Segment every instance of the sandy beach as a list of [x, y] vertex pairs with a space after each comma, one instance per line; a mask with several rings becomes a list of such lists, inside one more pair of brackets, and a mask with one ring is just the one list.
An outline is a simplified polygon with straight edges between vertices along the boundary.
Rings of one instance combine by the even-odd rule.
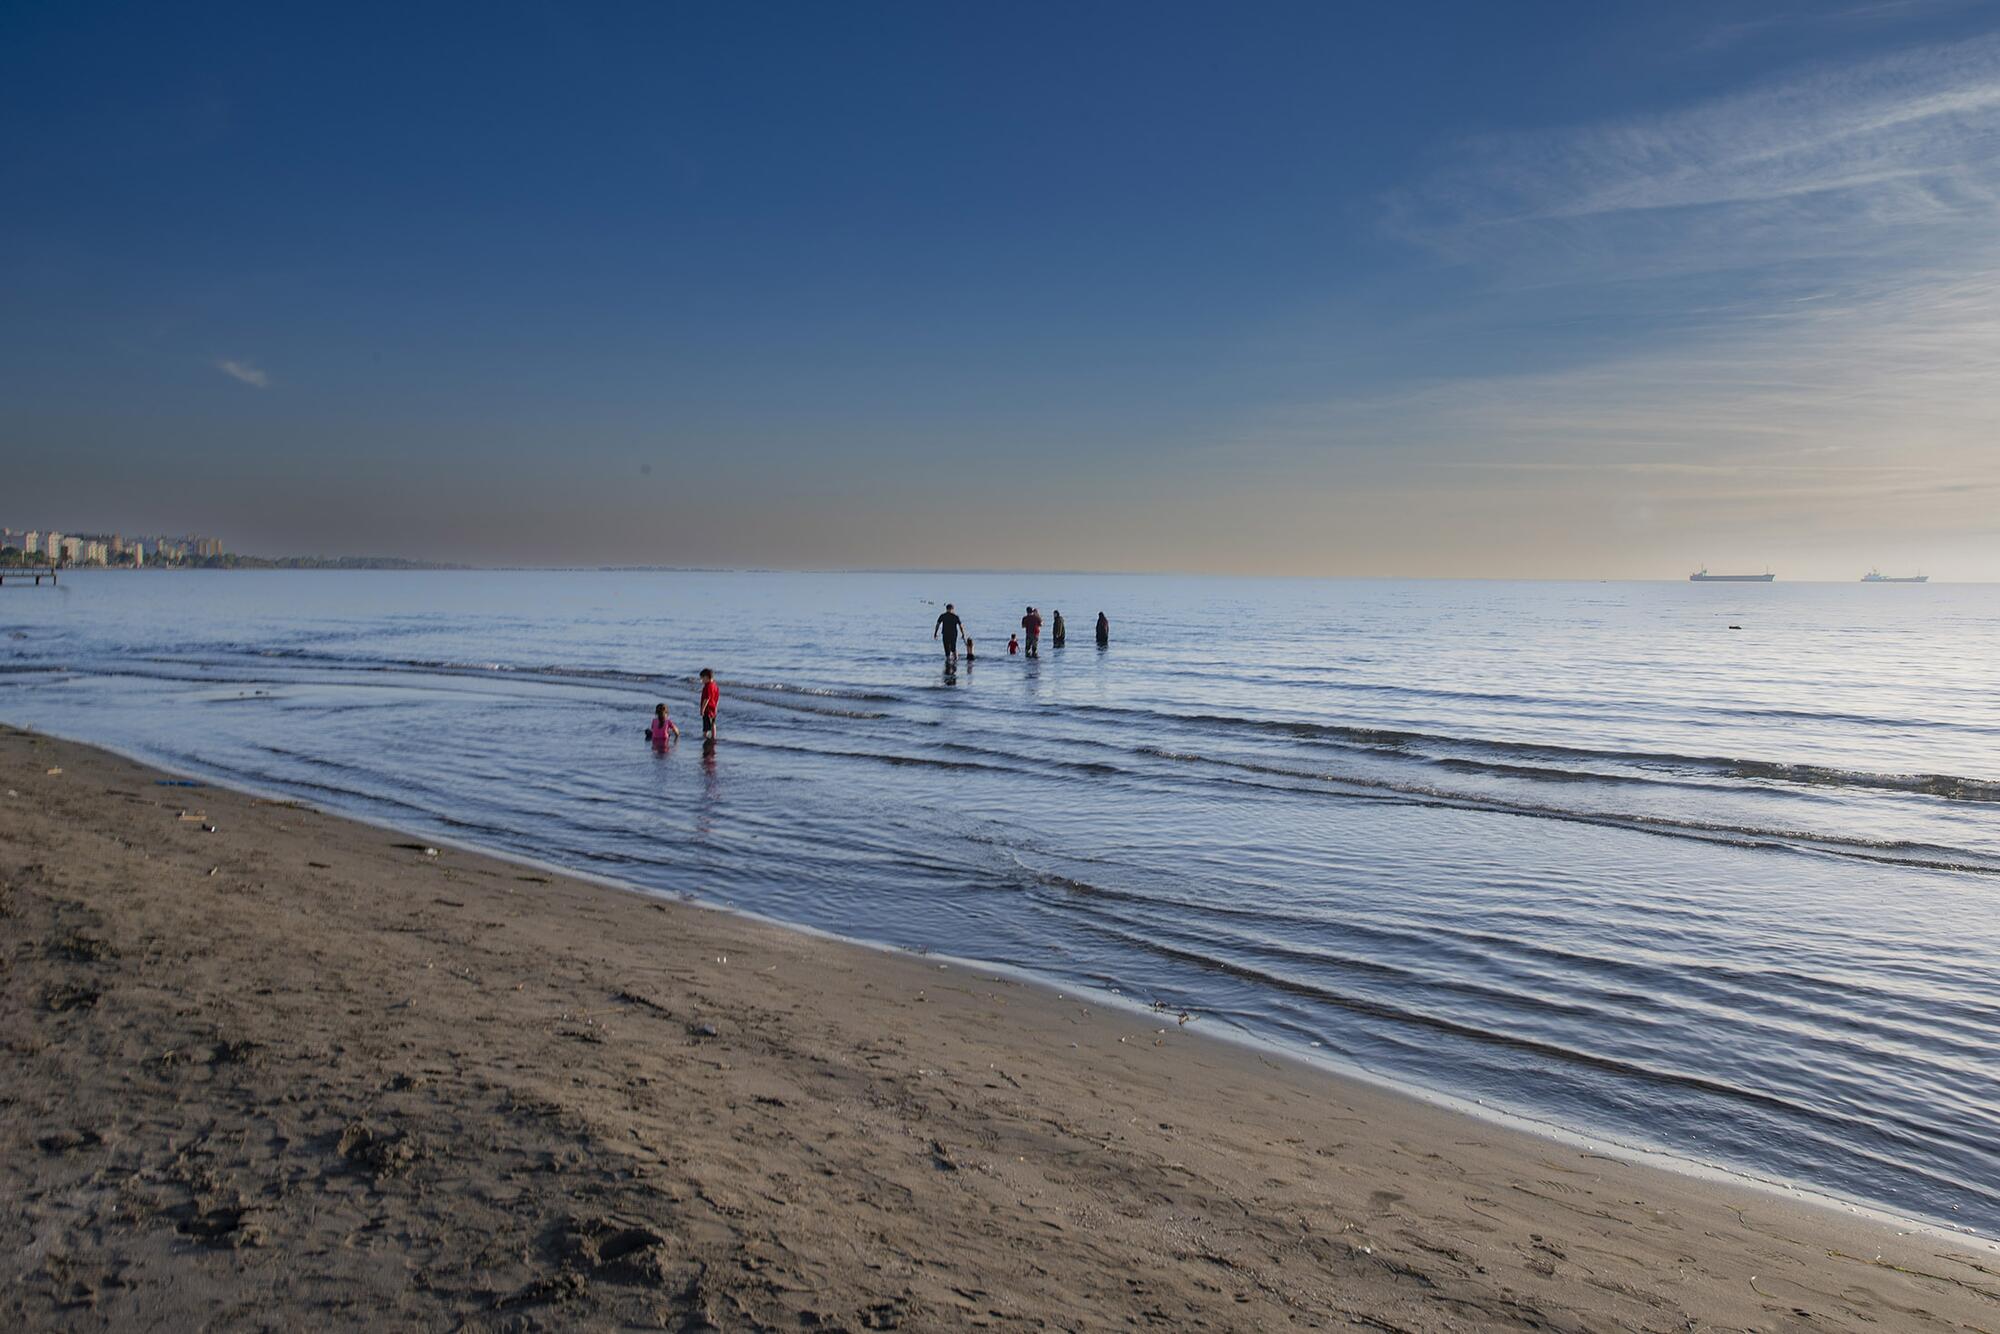
[[0, 932], [7, 962], [0, 1020], [9, 1074], [0, 1102], [4, 1322], [9, 1328], [1179, 1328], [1421, 1330], [2000, 1329], [2000, 1254], [1750, 1187], [1678, 1175], [1512, 1130], [1203, 1034], [1205, 1027], [918, 956], [877, 951], [561, 876], [213, 786], [165, 786], [166, 775], [91, 748], [0, 728]]

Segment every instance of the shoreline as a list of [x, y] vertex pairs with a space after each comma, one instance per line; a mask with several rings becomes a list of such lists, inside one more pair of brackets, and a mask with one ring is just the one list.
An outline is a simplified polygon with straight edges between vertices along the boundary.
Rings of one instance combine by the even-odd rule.
[[[1938, 1218], [1899, 1212], [1886, 1204], [1845, 1196], [1828, 1189], [1706, 1161], [1663, 1146], [1635, 1143], [1498, 1107], [1464, 1095], [1396, 1079], [1335, 1056], [1316, 1053], [1240, 1027], [1212, 1026], [1190, 1032], [1207, 1040], [1235, 1045], [1337, 1080], [1353, 1081], [1384, 1094], [1566, 1148], [1612, 1157], [1630, 1165], [1758, 1192], [1895, 1229], [1921, 1232], [1943, 1241], [2000, 1253], [2000, 1239]], [[422, 835], [437, 846], [655, 901], [684, 905], [851, 948], [903, 959], [925, 959], [1004, 975], [1013, 982], [1062, 996], [1075, 995], [1141, 1019], [1157, 1011], [1146, 1003], [1106, 989], [1047, 977], [1021, 966], [932, 950], [920, 950], [787, 920], [687, 891], [672, 893], [608, 875], [485, 846], [431, 828]], [[266, 789], [221, 770], [195, 768], [166, 770], [153, 761], [110, 745], [41, 730], [30, 734], [100, 752], [148, 770], [201, 779], [204, 784], [264, 801], [296, 805], [386, 834], [408, 836], [414, 828], [356, 813], [331, 810], [276, 788]], [[0, 721], [0, 734], [12, 726]]]
[[19, 1076], [0, 1105], [10, 1312], [23, 1327], [203, 1318], [246, 1328], [271, 1316], [515, 1328], [622, 1320], [801, 1327], [1122, 1325], [1144, 1315], [1191, 1327], [1680, 1328], [1684, 1319], [1763, 1329], [1811, 1317], [1822, 1328], [2000, 1326], [2000, 1270], [1985, 1239], [1912, 1228], [1782, 1185], [1627, 1161], [1241, 1035], [1198, 1032], [1130, 1001], [1074, 991], [986, 965], [858, 942], [436, 840], [414, 845], [392, 828], [225, 786], [159, 787], [160, 771], [99, 748], [1, 727], [1, 921], [10, 961], [0, 1031]]

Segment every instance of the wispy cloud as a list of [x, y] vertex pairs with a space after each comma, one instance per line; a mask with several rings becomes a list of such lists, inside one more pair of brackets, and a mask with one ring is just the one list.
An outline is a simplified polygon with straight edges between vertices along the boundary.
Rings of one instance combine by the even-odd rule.
[[269, 388], [270, 378], [267, 372], [246, 361], [231, 359], [221, 359], [215, 363], [217, 369], [236, 380], [260, 389]]
[[1461, 144], [1418, 184], [1392, 201], [1396, 228], [1456, 259], [1499, 265], [1524, 278], [1690, 272], [1840, 257], [1874, 263], [1933, 252], [1951, 236], [1988, 235], [2000, 199], [2000, 37], [1909, 51], [1848, 67], [1823, 69], [1666, 114], [1558, 131], [1484, 136]]

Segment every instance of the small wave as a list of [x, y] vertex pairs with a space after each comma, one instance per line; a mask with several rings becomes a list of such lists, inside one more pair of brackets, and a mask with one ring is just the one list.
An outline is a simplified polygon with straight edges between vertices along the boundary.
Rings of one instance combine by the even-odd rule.
[[980, 771], [1018, 775], [1026, 771], [1059, 775], [1082, 775], [1096, 777], [1120, 776], [1128, 772], [1118, 766], [1095, 761], [1030, 759], [1001, 752], [983, 751], [978, 753], [1018, 760], [1013, 764], [996, 763], [989, 759], [957, 759], [886, 752], [815, 747], [771, 741], [738, 738], [732, 745], [827, 758], [864, 760], [895, 767], [914, 767], [973, 772]]
[[1807, 786], [1876, 788], [1891, 791], [1904, 791], [1956, 801], [1987, 803], [2000, 802], [2000, 782], [1943, 774], [1896, 774], [1861, 772], [1825, 766], [1769, 761], [1740, 760], [1733, 763], [1733, 775], [1746, 778], [1769, 779]]
[[1803, 830], [1744, 825], [1626, 812], [1596, 811], [1451, 791], [1421, 784], [1349, 774], [1323, 772], [1141, 746], [1137, 751], [1186, 763], [1200, 763], [1265, 776], [1352, 789], [1379, 800], [1394, 800], [1431, 807], [1478, 811], [1587, 824], [1757, 848], [1835, 855], [1923, 869], [2000, 875], [2000, 863], [1961, 848], [1903, 840], [1855, 838]]
[[829, 749], [738, 737], [730, 745], [753, 749], [820, 757], [862, 760], [898, 767], [913, 767], [966, 772], [982, 771], [1011, 772], [1004, 766], [980, 762], [862, 751]]
[[1096, 705], [1077, 705], [1075, 711], [1114, 715], [1140, 714], [1153, 719], [1235, 731], [1272, 734], [1348, 748], [1399, 755], [1420, 762], [1465, 767], [1486, 765], [1498, 772], [1556, 780], [1658, 781], [1654, 775], [1615, 774], [1569, 768], [1547, 768], [1480, 759], [1477, 752], [1512, 757], [1664, 767], [1716, 777], [1916, 793], [1957, 801], [2000, 804], [2000, 781], [1953, 775], [1885, 773], [1797, 763], [1631, 749], [1574, 747], [1557, 743], [1502, 740], [1430, 732], [1294, 720], [1263, 719], [1211, 714], [1178, 714]]
[[792, 694], [865, 702], [882, 703], [901, 702], [902, 696], [893, 693], [851, 690], [780, 683], [724, 681], [733, 692], [753, 693]]
[[793, 713], [844, 719], [870, 721], [882, 720], [891, 717], [887, 712], [831, 707], [783, 698], [767, 698], [751, 696], [748, 700], [763, 708], [778, 709]]

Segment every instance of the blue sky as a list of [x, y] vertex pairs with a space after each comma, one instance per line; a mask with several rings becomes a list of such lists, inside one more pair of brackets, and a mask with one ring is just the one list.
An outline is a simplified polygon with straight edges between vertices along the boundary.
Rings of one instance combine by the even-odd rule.
[[10, 460], [0, 524], [216, 531], [254, 552], [380, 552], [474, 561], [1165, 568], [1329, 574], [1682, 575], [1697, 562], [1850, 579], [1870, 564], [1999, 579], [2000, 7], [1892, 0], [1872, 4], [1426, 5], [8, 6], [0, 26], [0, 430]]

